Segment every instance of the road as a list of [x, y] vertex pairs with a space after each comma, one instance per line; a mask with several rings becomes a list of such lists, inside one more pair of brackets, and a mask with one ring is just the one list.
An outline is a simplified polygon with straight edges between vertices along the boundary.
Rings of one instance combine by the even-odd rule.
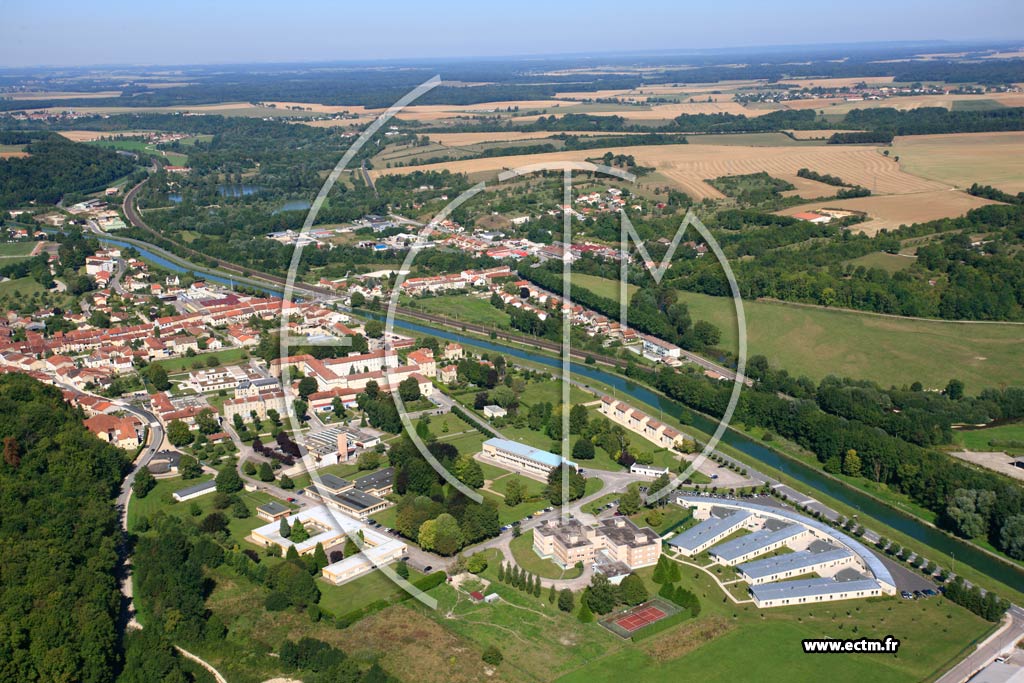
[[981, 669], [991, 663], [996, 657], [1005, 652], [1013, 651], [1017, 642], [1024, 638], [1024, 608], [1013, 605], [1006, 615], [1002, 627], [986, 640], [981, 643], [973, 652], [938, 679], [936, 683], [963, 683]]

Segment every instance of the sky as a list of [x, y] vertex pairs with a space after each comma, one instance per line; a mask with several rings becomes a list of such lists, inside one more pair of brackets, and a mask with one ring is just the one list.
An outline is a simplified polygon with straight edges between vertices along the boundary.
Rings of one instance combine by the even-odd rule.
[[502, 3], [484, 1], [358, 0], [179, 0], [172, 2], [105, 0], [0, 0], [0, 66], [134, 64], [199, 64], [467, 57], [701, 49], [733, 47], [922, 40], [987, 41], [1024, 39], [1024, 3], [1019, 0], [859, 0], [853, 4], [788, 0], [722, 0], [699, 2], [683, 0], [608, 1], [515, 0]]

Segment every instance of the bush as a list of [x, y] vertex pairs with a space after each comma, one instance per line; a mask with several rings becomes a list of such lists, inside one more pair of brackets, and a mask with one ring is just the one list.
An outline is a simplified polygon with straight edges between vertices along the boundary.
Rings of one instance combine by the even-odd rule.
[[495, 646], [488, 646], [484, 651], [482, 655], [483, 661], [491, 665], [496, 666], [500, 665], [503, 660], [503, 655]]
[[281, 611], [288, 608], [291, 604], [287, 595], [280, 591], [273, 591], [266, 597], [264, 605], [267, 611]]

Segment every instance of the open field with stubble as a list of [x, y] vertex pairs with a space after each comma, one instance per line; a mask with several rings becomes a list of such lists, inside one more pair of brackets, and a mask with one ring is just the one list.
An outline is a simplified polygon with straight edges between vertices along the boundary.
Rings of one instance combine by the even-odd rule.
[[[909, 319], [767, 301], [744, 301], [749, 355], [764, 354], [773, 366], [785, 368], [793, 375], [806, 375], [817, 381], [829, 374], [876, 381], [883, 386], [909, 384], [920, 380], [926, 388], [942, 388], [953, 376], [964, 381], [971, 394], [988, 387], [1024, 384], [1024, 366], [1021, 362], [1020, 348], [1024, 338], [1024, 326], [1005, 323], [966, 323]], [[686, 303], [694, 320], [707, 320], [717, 325], [722, 333], [721, 348], [734, 352], [737, 347], [735, 310], [731, 299], [680, 291], [680, 300]], [[573, 284], [617, 300], [619, 286], [617, 281], [589, 275], [573, 274]]]
[[894, 141], [892, 154], [900, 156], [900, 166], [909, 173], [966, 188], [975, 183], [990, 185], [1009, 193], [1024, 191], [1024, 164], [1020, 163], [1024, 155], [1024, 132], [992, 132], [939, 135], [901, 136]]
[[882, 194], [905, 194], [947, 189], [945, 184], [912, 175], [902, 170], [896, 161], [879, 153], [873, 146], [797, 145], [774, 147], [749, 147], [737, 145], [689, 144], [685, 145], [629, 146], [464, 160], [437, 165], [427, 165], [374, 171], [379, 174], [446, 169], [452, 172], [495, 176], [501, 169], [546, 162], [578, 161], [602, 156], [605, 152], [632, 155], [640, 165], [655, 167], [662, 176], [695, 199], [722, 198], [722, 194], [704, 181], [722, 176], [754, 173], [764, 171], [775, 177], [794, 182], [798, 170], [805, 167], [815, 171], [837, 175], [848, 183], [862, 185]]

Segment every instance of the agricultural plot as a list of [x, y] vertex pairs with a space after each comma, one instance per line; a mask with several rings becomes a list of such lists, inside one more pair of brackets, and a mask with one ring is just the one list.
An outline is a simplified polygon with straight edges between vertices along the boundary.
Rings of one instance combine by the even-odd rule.
[[1024, 166], [1019, 162], [1024, 155], [1024, 132], [994, 132], [942, 135], [904, 136], [896, 138], [893, 145], [892, 154], [900, 156], [900, 167], [912, 174], [965, 188], [976, 182], [985, 185], [991, 185], [1009, 193], [1024, 191]]
[[[626, 146], [603, 149], [566, 151], [523, 156], [509, 156], [455, 161], [442, 165], [446, 170], [482, 177], [494, 177], [500, 170], [533, 164], [578, 161], [601, 156], [605, 153], [632, 155], [640, 165], [654, 167], [665, 180], [696, 199], [721, 199], [724, 195], [704, 181], [709, 178], [765, 172], [776, 178], [793, 182], [799, 169], [804, 168], [837, 175], [849, 183], [863, 186], [883, 194], [904, 194], [946, 190], [947, 185], [905, 173], [894, 159], [879, 154], [876, 148], [868, 146], [795, 145], [775, 147], [750, 147], [734, 145], [688, 145]], [[441, 170], [439, 164], [374, 171], [379, 174], [411, 172], [417, 170]]]
[[[764, 354], [772, 364], [818, 380], [829, 374], [875, 380], [884, 386], [906, 384], [920, 380], [927, 388], [942, 388], [953, 375], [964, 381], [970, 392], [997, 386], [1024, 384], [1024, 369], [1019, 362], [1019, 346], [1024, 327], [1012, 324], [981, 324], [907, 319], [775, 302], [744, 301], [747, 324], [748, 355]], [[735, 313], [731, 299], [681, 291], [680, 300], [686, 303], [694, 320], [707, 320], [717, 325], [722, 333], [721, 348], [728, 350], [736, 349]], [[617, 297], [618, 281], [574, 273], [572, 282], [604, 296]], [[936, 356], [946, 360], [941, 365], [933, 362]]]

